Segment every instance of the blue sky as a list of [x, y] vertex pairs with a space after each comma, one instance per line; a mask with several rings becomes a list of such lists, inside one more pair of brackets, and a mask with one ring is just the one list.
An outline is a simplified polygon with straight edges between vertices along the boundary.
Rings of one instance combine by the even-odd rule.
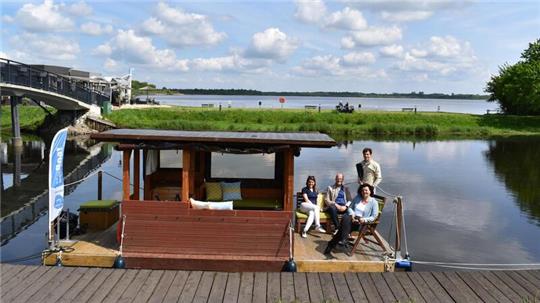
[[65, 1], [1, 1], [2, 30], [0, 56], [23, 62], [68, 66], [107, 75], [124, 75], [133, 67], [135, 79], [152, 82], [160, 86], [179, 88], [238, 88], [287, 91], [353, 91], [386, 93], [416, 91], [453, 93], [482, 93], [486, 82], [504, 62], [515, 63], [529, 43], [540, 37], [540, 1], [427, 1], [350, 0], [330, 1], [318, 0], [300, 1]]

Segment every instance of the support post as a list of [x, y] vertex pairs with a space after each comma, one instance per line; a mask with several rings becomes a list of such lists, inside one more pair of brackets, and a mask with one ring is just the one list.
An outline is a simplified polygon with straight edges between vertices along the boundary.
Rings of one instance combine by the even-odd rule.
[[130, 164], [131, 150], [124, 150], [123, 153], [123, 200], [130, 200]]
[[12, 137], [13, 145], [16, 147], [22, 147], [22, 141], [20, 132], [20, 128], [19, 113], [18, 106], [22, 99], [22, 97], [20, 96], [11, 96], [10, 101], [11, 109], [12, 131], [13, 139]]
[[134, 172], [134, 195], [133, 199], [135, 200], [139, 200], [140, 194], [140, 152], [137, 148], [134, 151], [134, 162], [133, 166]]
[[190, 177], [191, 167], [191, 157], [192, 153], [191, 149], [187, 148], [183, 150], [183, 154], [182, 152], [183, 157], [182, 178], [182, 185], [181, 183], [182, 193], [181, 198], [182, 202], [188, 202], [190, 197], [189, 198], [190, 190], [190, 183], [191, 175]]
[[102, 200], [102, 196], [103, 178], [103, 173], [104, 172], [100, 171], [98, 173], [98, 189], [97, 198], [98, 200]]
[[402, 198], [397, 196], [396, 200], [397, 206], [396, 204], [397, 209], [396, 222], [396, 232], [395, 247], [395, 251], [400, 251], [401, 249], [401, 232], [403, 221], [403, 215]]
[[292, 149], [290, 148], [284, 151], [284, 168], [283, 183], [284, 181], [283, 188], [283, 209], [286, 211], [293, 211], [293, 203], [292, 203], [294, 183], [294, 157]]

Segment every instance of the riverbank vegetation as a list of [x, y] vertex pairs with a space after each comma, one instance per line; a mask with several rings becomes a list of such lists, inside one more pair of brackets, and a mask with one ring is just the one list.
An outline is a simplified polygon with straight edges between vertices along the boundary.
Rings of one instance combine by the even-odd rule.
[[540, 38], [534, 42], [529, 44], [529, 47], [521, 55], [522, 60], [513, 65], [505, 64], [499, 68], [499, 75], [494, 75], [488, 83], [485, 91], [491, 94], [488, 101], [497, 101], [504, 113], [516, 115], [540, 115]]
[[344, 114], [333, 111], [324, 111], [320, 113], [316, 111], [263, 109], [264, 110], [230, 109], [225, 110], [174, 107], [170, 108], [126, 109], [114, 111], [106, 117], [122, 128], [141, 128], [187, 130], [255, 131], [300, 132], [317, 131], [341, 137], [372, 135], [387, 135], [426, 136], [430, 137], [441, 136], [456, 136], [479, 137], [521, 135], [540, 135], [540, 117], [521, 117], [505, 115], [479, 115], [444, 113], [413, 113], [369, 111]]

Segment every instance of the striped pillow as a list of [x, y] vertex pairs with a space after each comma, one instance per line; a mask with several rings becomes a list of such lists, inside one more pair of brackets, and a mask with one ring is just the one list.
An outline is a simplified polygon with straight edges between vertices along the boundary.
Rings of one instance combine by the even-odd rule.
[[221, 185], [223, 193], [223, 200], [242, 200], [241, 193], [240, 182], [233, 182], [229, 183], [225, 182], [221, 182]]
[[222, 186], [220, 182], [207, 182], [205, 183], [206, 191], [206, 199], [212, 201], [219, 201], [223, 200], [223, 197]]

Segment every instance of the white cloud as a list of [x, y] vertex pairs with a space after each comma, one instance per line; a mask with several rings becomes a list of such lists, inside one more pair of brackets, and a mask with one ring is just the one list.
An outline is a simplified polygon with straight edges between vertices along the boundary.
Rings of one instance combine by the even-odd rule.
[[356, 76], [361, 75], [365, 77], [386, 77], [384, 70], [374, 71], [365, 66], [375, 62], [375, 56], [369, 52], [351, 52], [341, 57], [330, 55], [315, 56], [311, 58], [304, 60], [301, 65], [292, 68], [292, 72], [303, 76], [318, 76], [322, 75], [339, 76]]
[[267, 67], [269, 64], [269, 60], [253, 59], [243, 58], [239, 53], [236, 52], [228, 56], [209, 58], [197, 58], [190, 61], [189, 64], [194, 70], [204, 71], [223, 72], [246, 73], [260, 73], [267, 71]]
[[325, 16], [326, 12], [326, 6], [322, 0], [295, 0], [296, 10], [295, 17], [300, 20], [307, 23], [314, 23], [320, 21]]
[[381, 48], [380, 50], [380, 54], [386, 57], [394, 57], [399, 58], [403, 55], [403, 51], [404, 51], [403, 47], [400, 45], [393, 44], [393, 45], [386, 46]]
[[350, 32], [348, 36], [344, 37], [342, 40], [342, 48], [351, 48], [359, 46], [367, 46], [388, 45], [400, 40], [401, 40], [402, 36], [402, 32], [400, 28], [396, 26], [390, 27], [370, 27], [366, 30]]
[[80, 27], [82, 32], [89, 35], [98, 36], [104, 34], [111, 34], [113, 31], [113, 27], [110, 25], [103, 25], [93, 22], [88, 22], [87, 23], [83, 23]]
[[159, 35], [170, 45], [176, 47], [181, 47], [201, 45], [214, 45], [224, 40], [228, 36], [223, 32], [217, 32], [206, 16], [198, 14], [186, 12], [180, 8], [174, 8], [167, 5], [166, 3], [160, 2], [155, 9], [155, 16], [144, 21], [141, 30], [142, 33], [150, 35]]
[[433, 11], [402, 11], [394, 12], [383, 11], [381, 14], [382, 19], [387, 21], [394, 22], [402, 22], [417, 21], [426, 19], [432, 16], [433, 15]]
[[161, 21], [153, 17], [151, 17], [143, 22], [141, 29], [142, 32], [146, 34], [153, 35], [160, 35], [165, 33], [167, 29]]
[[325, 26], [329, 27], [350, 30], [359, 30], [367, 28], [367, 22], [360, 11], [346, 7], [341, 11], [334, 12], [325, 18]]
[[13, 36], [11, 40], [11, 44], [14, 48], [19, 50], [22, 54], [19, 56], [27, 60], [45, 59], [54, 60], [71, 60], [75, 59], [80, 50], [79, 44], [75, 41], [67, 39], [63, 37], [55, 35], [36, 34], [30, 33], [24, 33], [24, 34]]
[[10, 24], [14, 22], [14, 18], [11, 16], [7, 15], [3, 15], [2, 18], [2, 23]]
[[118, 30], [117, 34], [108, 42], [97, 47], [94, 51], [95, 54], [102, 55], [108, 55], [112, 59], [116, 61], [122, 61], [135, 64], [145, 65], [150, 68], [185, 71], [189, 69], [187, 60], [178, 60], [174, 51], [167, 49], [158, 49], [152, 44], [152, 40], [147, 37], [137, 36], [133, 30]]
[[410, 50], [410, 54], [413, 56], [418, 58], [425, 57], [429, 54], [428, 53], [426, 50], [421, 50], [413, 48], [413, 49]]
[[285, 33], [281, 32], [278, 28], [268, 28], [263, 32], [259, 32], [254, 34], [250, 45], [246, 52], [247, 57], [274, 59], [282, 61], [295, 51], [298, 46], [298, 42], [296, 39], [288, 37]]
[[30, 4], [24, 4], [19, 10], [16, 15], [17, 22], [25, 29], [29, 31], [42, 32], [49, 32], [70, 31], [74, 26], [74, 22], [69, 18], [61, 14], [60, 5], [55, 5], [52, 0], [45, 0], [42, 4], [38, 5]]
[[405, 53], [402, 61], [397, 64], [398, 68], [405, 71], [412, 71], [422, 73], [428, 72], [428, 75], [432, 75], [447, 76], [459, 73], [467, 73], [476, 68], [477, 58], [468, 41], [460, 41], [454, 37], [450, 36], [443, 37], [433, 36], [428, 43], [421, 45], [420, 49], [414, 48]]
[[63, 9], [64, 10], [68, 13], [72, 15], [79, 16], [87, 16], [92, 14], [93, 10], [87, 3], [83, 1], [78, 2], [70, 5], [66, 5]]
[[343, 62], [342, 60], [343, 65], [354, 66], [374, 63], [376, 59], [375, 58], [374, 54], [369, 52], [352, 52], [343, 56]]
[[106, 69], [111, 70], [115, 70], [117, 68], [118, 64], [116, 61], [110, 58], [107, 58], [105, 61], [104, 66]]

